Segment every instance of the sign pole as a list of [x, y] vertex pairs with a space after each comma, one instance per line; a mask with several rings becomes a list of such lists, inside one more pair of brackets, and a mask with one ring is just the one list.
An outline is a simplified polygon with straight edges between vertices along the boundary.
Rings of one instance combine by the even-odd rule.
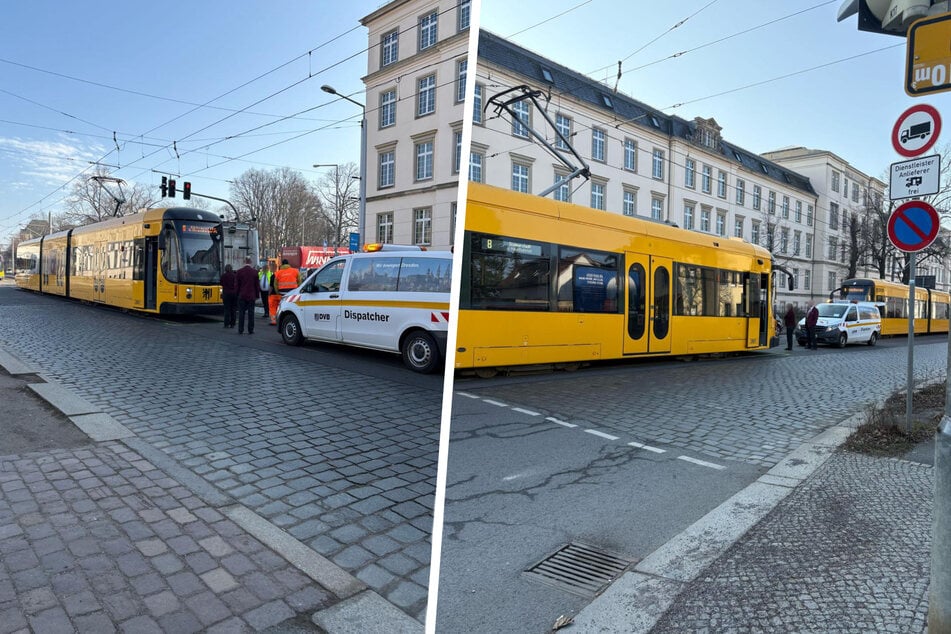
[[916, 305], [915, 298], [916, 291], [914, 274], [916, 270], [916, 252], [910, 252], [908, 263], [909, 270], [908, 335], [907, 373], [906, 388], [906, 407], [905, 432], [909, 434], [912, 432], [912, 418], [914, 382], [913, 374], [914, 360], [914, 337], [915, 309]]

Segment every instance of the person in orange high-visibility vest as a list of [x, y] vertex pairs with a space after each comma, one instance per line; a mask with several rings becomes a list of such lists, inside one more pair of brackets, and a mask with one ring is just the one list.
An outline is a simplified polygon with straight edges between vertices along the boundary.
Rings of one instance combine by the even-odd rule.
[[274, 273], [273, 279], [276, 292], [273, 293], [269, 296], [270, 320], [271, 325], [276, 325], [277, 310], [282, 296], [297, 287], [300, 283], [300, 275], [299, 270], [290, 266], [287, 259], [283, 259], [281, 267]]

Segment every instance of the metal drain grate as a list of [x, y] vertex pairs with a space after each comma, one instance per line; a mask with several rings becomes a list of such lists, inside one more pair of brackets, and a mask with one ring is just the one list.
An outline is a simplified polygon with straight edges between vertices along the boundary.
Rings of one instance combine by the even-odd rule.
[[587, 597], [593, 597], [622, 573], [634, 561], [610, 552], [579, 543], [569, 543], [522, 573], [530, 579]]

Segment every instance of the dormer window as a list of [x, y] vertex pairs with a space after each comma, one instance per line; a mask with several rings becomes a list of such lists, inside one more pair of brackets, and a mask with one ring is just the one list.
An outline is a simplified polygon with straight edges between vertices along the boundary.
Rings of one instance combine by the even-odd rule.
[[554, 82], [552, 74], [550, 70], [546, 68], [542, 68], [541, 71], [544, 80], [552, 85]]
[[714, 119], [705, 119], [698, 117], [694, 119], [695, 129], [693, 136], [693, 142], [709, 149], [717, 149], [720, 141], [720, 133], [722, 129]]

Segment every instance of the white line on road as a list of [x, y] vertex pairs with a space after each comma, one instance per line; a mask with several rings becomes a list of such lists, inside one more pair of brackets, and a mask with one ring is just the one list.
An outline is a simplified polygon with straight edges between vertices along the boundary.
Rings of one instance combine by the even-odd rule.
[[515, 407], [514, 406], [513, 411], [519, 412], [527, 415], [534, 416], [539, 416], [540, 414], [541, 413], [521, 408]]
[[661, 453], [665, 453], [666, 450], [643, 444], [635, 442], [629, 442], [628, 445], [651, 452], [660, 454]]
[[565, 427], [570, 428], [576, 428], [577, 425], [562, 421], [553, 417], [546, 417], [545, 421], [546, 420]]
[[686, 461], [695, 464], [719, 470], [725, 469], [725, 467], [723, 466], [682, 455], [683, 456], [678, 456], [678, 459]]
[[606, 433], [591, 429], [585, 429], [584, 432], [600, 437], [610, 440], [618, 440], [619, 437], [607, 434]]
[[457, 395], [472, 399], [478, 399], [481, 398], [477, 395], [472, 394], [463, 392], [456, 392]]
[[505, 403], [496, 401], [489, 399], [483, 399], [483, 402], [501, 407], [507, 407], [509, 406]]

